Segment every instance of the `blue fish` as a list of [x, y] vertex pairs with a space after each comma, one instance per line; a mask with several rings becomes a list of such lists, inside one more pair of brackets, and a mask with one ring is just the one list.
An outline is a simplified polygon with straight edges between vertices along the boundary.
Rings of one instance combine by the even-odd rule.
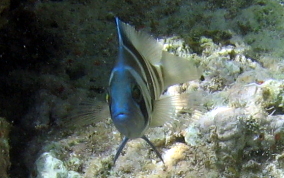
[[163, 162], [163, 158], [156, 148], [145, 135], [145, 133], [149, 127], [161, 126], [172, 118], [178, 107], [183, 107], [186, 102], [185, 97], [181, 97], [180, 95], [168, 97], [161, 97], [163, 91], [172, 85], [181, 83], [200, 78], [201, 74], [200, 70], [193, 62], [176, 56], [162, 50], [163, 46], [152, 37], [145, 33], [136, 30], [132, 27], [116, 18], [117, 31], [119, 44], [118, 51], [118, 56], [114, 67], [111, 73], [109, 81], [108, 101], [111, 118], [116, 128], [124, 137], [122, 142], [118, 149], [113, 162], [115, 163], [127, 142], [131, 139], [142, 138], [149, 144]]

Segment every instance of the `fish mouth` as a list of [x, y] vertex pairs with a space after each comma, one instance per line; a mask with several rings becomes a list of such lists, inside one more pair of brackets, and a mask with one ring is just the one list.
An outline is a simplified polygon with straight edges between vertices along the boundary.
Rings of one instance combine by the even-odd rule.
[[114, 117], [115, 118], [119, 119], [123, 119], [127, 118], [128, 114], [126, 113], [117, 113], [119, 114], [115, 114]]

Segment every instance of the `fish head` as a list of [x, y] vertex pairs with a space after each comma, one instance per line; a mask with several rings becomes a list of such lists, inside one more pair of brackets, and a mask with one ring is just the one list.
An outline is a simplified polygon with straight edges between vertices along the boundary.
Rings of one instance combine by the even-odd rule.
[[114, 68], [110, 79], [110, 83], [108, 100], [111, 117], [115, 126], [118, 130], [121, 133], [125, 136], [129, 138], [138, 138], [142, 136], [144, 132], [148, 127], [149, 123], [148, 122], [148, 114], [146, 109], [145, 100], [145, 93], [143, 93], [142, 89], [138, 82], [136, 78], [130, 70], [132, 70], [126, 67], [119, 68]]

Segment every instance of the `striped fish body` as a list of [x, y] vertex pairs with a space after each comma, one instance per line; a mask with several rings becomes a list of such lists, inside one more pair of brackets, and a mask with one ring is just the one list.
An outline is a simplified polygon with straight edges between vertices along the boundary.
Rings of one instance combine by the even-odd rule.
[[152, 143], [147, 138], [144, 134], [147, 129], [151, 126], [156, 126], [161, 125], [168, 120], [170, 114], [175, 111], [175, 107], [179, 105], [180, 101], [177, 97], [171, 97], [159, 100], [161, 94], [167, 87], [171, 85], [188, 81], [200, 77], [200, 71], [193, 63], [188, 60], [170, 54], [162, 50], [162, 45], [147, 34], [137, 31], [129, 25], [122, 22], [117, 18], [116, 19], [119, 43], [118, 56], [114, 67], [111, 73], [109, 83], [109, 95], [108, 100], [111, 117], [115, 126], [124, 137], [115, 157], [115, 162], [123, 148], [129, 139], [142, 138], [151, 146], [160, 158], [162, 160], [161, 156]]

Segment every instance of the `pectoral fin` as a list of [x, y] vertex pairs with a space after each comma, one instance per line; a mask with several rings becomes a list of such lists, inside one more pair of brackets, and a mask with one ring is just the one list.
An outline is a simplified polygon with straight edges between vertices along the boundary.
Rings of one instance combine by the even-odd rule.
[[85, 100], [79, 103], [70, 113], [63, 121], [61, 124], [62, 127], [67, 129], [74, 128], [78, 128], [95, 123], [99, 122], [106, 118], [110, 117], [109, 110], [107, 103], [93, 99], [85, 99]]
[[189, 111], [185, 109], [198, 110], [202, 110], [202, 105], [201, 107], [202, 100], [201, 93], [197, 92], [192, 92], [190, 93], [183, 93], [178, 95], [168, 96], [167, 96], [155, 101], [154, 106], [154, 110], [152, 116], [151, 122], [150, 123], [150, 127], [154, 127], [161, 126], [166, 123], [171, 123], [174, 119], [179, 111]]

